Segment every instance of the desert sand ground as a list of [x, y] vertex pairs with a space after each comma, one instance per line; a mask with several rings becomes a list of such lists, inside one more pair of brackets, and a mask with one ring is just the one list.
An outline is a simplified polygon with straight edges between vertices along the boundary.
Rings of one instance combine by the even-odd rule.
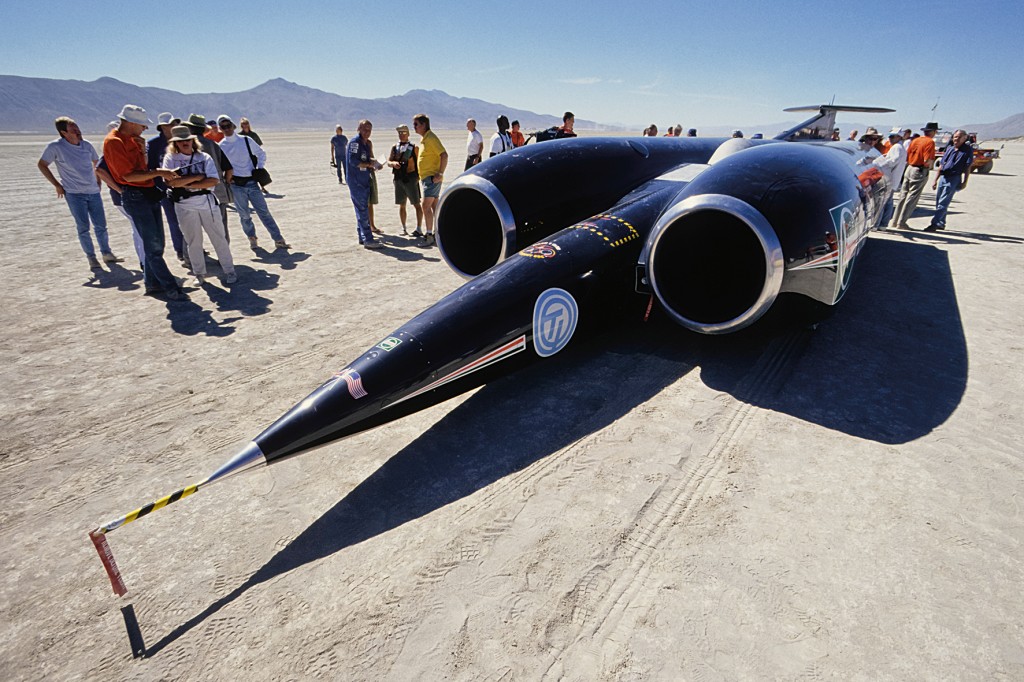
[[[144, 297], [124, 218], [107, 205], [114, 249], [127, 261], [97, 274], [87, 268], [67, 209], [34, 167], [47, 137], [0, 137], [3, 303], [0, 315], [2, 367], [0, 678], [41, 680], [441, 680], [1024, 679], [1024, 430], [1023, 426], [1024, 240], [1020, 209], [1024, 144], [1008, 145], [994, 170], [957, 195], [947, 232], [876, 232], [859, 259], [852, 288], [834, 315], [815, 328], [766, 329], [724, 338], [700, 337], [662, 324], [629, 323], [475, 392], [325, 448], [226, 481], [109, 535], [130, 593], [114, 597], [86, 531], [204, 476], [336, 370], [461, 283], [437, 253], [401, 237], [385, 174], [377, 217], [390, 245], [378, 253], [357, 247], [351, 204], [329, 167], [329, 132], [265, 135], [276, 196], [269, 201], [292, 251], [249, 251], [234, 212], [229, 218], [240, 283], [195, 288], [188, 304]], [[133, 660], [120, 608], [133, 604], [148, 656]], [[464, 130], [443, 135], [455, 168], [462, 168]], [[912, 227], [924, 228], [934, 193], [927, 191]], [[378, 154], [393, 140], [390, 130], [377, 130]]]

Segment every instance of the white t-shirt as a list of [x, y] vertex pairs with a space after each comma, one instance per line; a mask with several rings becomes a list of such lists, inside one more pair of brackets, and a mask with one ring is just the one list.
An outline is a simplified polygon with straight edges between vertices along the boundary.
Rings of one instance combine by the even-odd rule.
[[492, 154], [499, 154], [514, 148], [510, 135], [507, 131], [504, 133], [494, 133], [491, 137], [489, 151]]
[[467, 156], [472, 156], [478, 154], [482, 154], [483, 140], [483, 135], [476, 129], [469, 133], [467, 140]]
[[[212, 158], [204, 152], [197, 152], [191, 155], [175, 152], [171, 152], [164, 156], [162, 167], [170, 170], [183, 169], [182, 175], [204, 175], [208, 178], [219, 178], [216, 166]], [[184, 198], [176, 204], [180, 205], [198, 207], [207, 206], [209, 195], [197, 195]]]
[[69, 193], [82, 194], [89, 194], [100, 193], [94, 168], [99, 157], [93, 145], [84, 139], [77, 145], [73, 145], [61, 136], [47, 145], [40, 158], [48, 165], [56, 162], [59, 177], [64, 190]]

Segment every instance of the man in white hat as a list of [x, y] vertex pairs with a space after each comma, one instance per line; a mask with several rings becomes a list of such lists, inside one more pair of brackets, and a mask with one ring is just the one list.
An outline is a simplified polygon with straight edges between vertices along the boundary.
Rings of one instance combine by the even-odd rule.
[[252, 177], [254, 168], [263, 168], [266, 160], [266, 153], [259, 144], [247, 137], [235, 134], [235, 125], [230, 117], [222, 114], [217, 119], [217, 124], [224, 137], [219, 143], [221, 151], [225, 154], [233, 169], [232, 182], [236, 208], [244, 231], [253, 250], [258, 246], [254, 223], [251, 216], [252, 210], [256, 213], [274, 241], [275, 247], [279, 249], [289, 249], [289, 245], [284, 239], [276, 222], [270, 212], [260, 186]]
[[[68, 117], [58, 117], [54, 123], [60, 137], [49, 143], [37, 163], [39, 170], [55, 188], [57, 197], [65, 199], [76, 223], [80, 245], [87, 257], [90, 268], [98, 271], [102, 267], [97, 257], [89, 229], [90, 219], [104, 261], [110, 263], [123, 261], [113, 254], [109, 245], [106, 220], [101, 196], [95, 173], [96, 164], [99, 158], [93, 145], [84, 139], [76, 122]], [[55, 162], [60, 176], [59, 182], [48, 167]]]
[[898, 127], [892, 129], [888, 134], [889, 147], [884, 156], [878, 158], [873, 162], [887, 176], [892, 192], [888, 197], [884, 206], [879, 226], [883, 229], [888, 226], [893, 216], [895, 196], [900, 188], [904, 171], [906, 167], [906, 150], [900, 142], [902, 138], [902, 131]]
[[145, 255], [144, 270], [144, 282], [147, 295], [163, 294], [170, 301], [187, 300], [187, 296], [169, 270], [163, 258], [165, 240], [160, 211], [160, 202], [164, 195], [154, 184], [156, 178], [170, 179], [176, 176], [175, 171], [163, 169], [149, 170], [145, 150], [145, 142], [141, 136], [151, 123], [142, 107], [126, 104], [119, 115], [120, 125], [116, 130], [112, 130], [104, 140], [103, 153], [110, 174], [116, 183], [124, 187], [122, 202], [142, 240]]
[[[159, 133], [147, 139], [147, 154], [148, 168], [152, 170], [162, 166], [162, 160], [166, 152], [172, 128], [181, 124], [180, 119], [169, 112], [159, 113], [156, 126]], [[184, 245], [183, 238], [175, 211], [174, 202], [165, 196], [161, 203], [164, 215], [166, 219], [174, 250], [178, 259], [184, 261]], [[166, 187], [161, 179], [157, 179], [155, 186], [164, 191]]]

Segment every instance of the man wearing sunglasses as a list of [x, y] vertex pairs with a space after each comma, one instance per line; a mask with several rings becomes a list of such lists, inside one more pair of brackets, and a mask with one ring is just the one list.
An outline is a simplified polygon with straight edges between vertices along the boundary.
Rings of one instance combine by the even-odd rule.
[[254, 223], [251, 216], [252, 210], [256, 213], [274, 241], [275, 247], [279, 249], [289, 249], [289, 245], [284, 239], [276, 222], [270, 212], [260, 186], [252, 177], [254, 168], [253, 157], [255, 158], [256, 168], [263, 168], [266, 160], [266, 153], [257, 143], [249, 138], [235, 134], [235, 125], [228, 115], [222, 115], [217, 118], [218, 127], [225, 137], [219, 144], [233, 169], [232, 183], [236, 209], [239, 215], [243, 231], [248, 238], [251, 248], [255, 250], [258, 244]]

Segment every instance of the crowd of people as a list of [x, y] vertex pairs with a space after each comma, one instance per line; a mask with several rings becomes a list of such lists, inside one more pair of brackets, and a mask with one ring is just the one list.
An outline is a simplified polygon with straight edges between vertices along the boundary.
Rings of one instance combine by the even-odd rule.
[[[872, 162], [887, 178], [893, 190], [883, 210], [880, 223], [882, 227], [904, 230], [912, 229], [907, 222], [916, 209], [934, 166], [936, 171], [931, 188], [936, 191], [935, 208], [928, 226], [923, 231], [934, 232], [945, 229], [949, 206], [956, 192], [966, 188], [972, 167], [974, 152], [964, 129], [957, 129], [941, 157], [938, 157], [934, 138], [939, 129], [938, 122], [929, 122], [916, 134], [909, 128], [894, 127], [884, 136], [871, 126], [859, 138], [857, 129], [850, 132], [849, 140], [855, 140], [866, 149], [875, 149], [882, 155]], [[840, 140], [839, 128], [834, 128], [832, 140]]]
[[[261, 139], [244, 116], [237, 125], [228, 114], [209, 119], [193, 113], [184, 121], [165, 111], [153, 123], [143, 108], [128, 104], [111, 123], [99, 154], [72, 118], [60, 117], [54, 121], [59, 137], [45, 147], [37, 166], [67, 204], [76, 224], [79, 242], [91, 269], [124, 261], [111, 250], [99, 183], [107, 185], [113, 205], [129, 220], [147, 294], [181, 301], [188, 297], [164, 261], [164, 216], [176, 256], [201, 285], [207, 282], [204, 233], [217, 255], [226, 285], [237, 281], [227, 225], [227, 206], [233, 204], [252, 250], [260, 246], [252, 213], [257, 216], [277, 249], [290, 249], [265, 200], [271, 180]], [[374, 223], [373, 206], [379, 202], [376, 173], [389, 166], [403, 234], [418, 238], [425, 247], [435, 244], [435, 214], [450, 156], [423, 113], [412, 117], [413, 131], [420, 136], [419, 144], [412, 143], [408, 125], [396, 126], [397, 139], [383, 163], [374, 156], [371, 120], [360, 120], [355, 137], [348, 138], [339, 123], [330, 142], [330, 162], [341, 185], [347, 185], [356, 216], [358, 243], [367, 249], [380, 249], [382, 232]], [[918, 136], [908, 128], [893, 128], [886, 137], [871, 127], [861, 137], [854, 129], [848, 138], [881, 153], [874, 163], [896, 190], [884, 209], [882, 225], [908, 230], [907, 220], [915, 210], [936, 159], [935, 135], [939, 124], [930, 121]], [[952, 196], [967, 185], [974, 154], [965, 131], [957, 130], [938, 163], [932, 189], [936, 190], [936, 209], [926, 231], [943, 230]], [[501, 114], [496, 121], [496, 129], [486, 144], [475, 119], [468, 119], [465, 170], [528, 142], [518, 123]], [[537, 140], [576, 137], [573, 112], [564, 112], [562, 126], [532, 134]], [[682, 137], [682, 125], [669, 126], [666, 137]], [[416, 226], [409, 232], [407, 205], [414, 207]], [[152, 124], [158, 132], [147, 140], [141, 135]], [[657, 125], [651, 124], [642, 135], [658, 136]], [[833, 129], [832, 140], [840, 140], [839, 128]], [[685, 136], [696, 137], [698, 132], [691, 127]], [[49, 167], [56, 163], [59, 180]], [[744, 137], [738, 129], [732, 137]]]
[[[339, 184], [347, 185], [356, 216], [358, 241], [365, 249], [378, 249], [383, 246], [376, 237], [382, 233], [374, 223], [373, 206], [380, 202], [376, 174], [387, 165], [391, 170], [403, 236], [411, 234], [427, 246], [435, 244], [435, 213], [450, 155], [430, 126], [430, 118], [425, 114], [417, 114], [412, 120], [414, 132], [421, 137], [419, 145], [411, 143], [409, 126], [403, 124], [395, 128], [399, 140], [391, 147], [386, 162], [382, 163], [375, 158], [372, 139], [373, 123], [365, 119], [359, 122], [356, 136], [350, 139], [344, 135], [344, 127], [339, 123], [330, 142], [331, 166], [335, 168]], [[519, 120], [510, 121], [504, 114], [495, 119], [497, 129], [487, 142], [486, 159], [527, 144], [526, 136], [521, 132]], [[468, 132], [465, 171], [478, 164], [485, 158], [485, 142], [475, 119], [471, 118], [465, 123]], [[551, 139], [575, 137], [573, 112], [564, 112], [561, 126], [550, 130]], [[413, 205], [416, 215], [416, 225], [412, 233], [408, 231], [408, 204]]]
[[[146, 293], [175, 301], [188, 299], [180, 280], [173, 276], [164, 258], [165, 243], [164, 216], [176, 256], [201, 285], [206, 283], [207, 270], [204, 234], [210, 241], [222, 269], [225, 285], [237, 282], [227, 226], [227, 205], [233, 204], [252, 249], [259, 248], [252, 212], [256, 214], [278, 249], [290, 249], [265, 201], [266, 185], [271, 182], [259, 136], [243, 117], [241, 131], [227, 114], [208, 121], [204, 115], [192, 114], [184, 121], [168, 112], [159, 115], [155, 124], [143, 108], [128, 103], [111, 123], [100, 152], [83, 137], [77, 122], [66, 116], [54, 120], [59, 137], [45, 147], [37, 166], [54, 188], [58, 197], [66, 200], [76, 224], [80, 244], [92, 270], [103, 269], [100, 260], [109, 264], [124, 262], [110, 248], [105, 214], [100, 191], [101, 182], [109, 188], [112, 203], [129, 219]], [[158, 133], [146, 140], [142, 133], [154, 124]], [[89, 225], [101, 252], [98, 259]], [[59, 179], [49, 169], [55, 163]]]

